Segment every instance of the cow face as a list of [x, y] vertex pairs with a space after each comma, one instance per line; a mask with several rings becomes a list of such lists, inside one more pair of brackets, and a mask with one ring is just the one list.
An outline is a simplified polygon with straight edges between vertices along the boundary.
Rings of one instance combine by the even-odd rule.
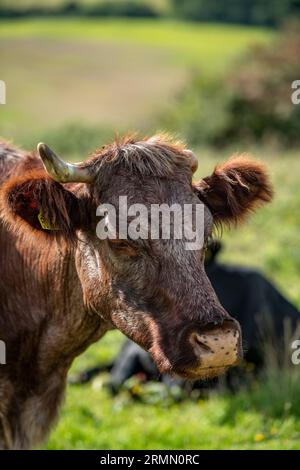
[[[100, 242], [94, 241], [102, 268], [99, 272], [107, 278], [112, 301], [110, 315], [114, 325], [131, 339], [150, 351], [160, 371], [166, 373], [173, 371], [187, 377], [209, 376], [218, 373], [226, 366], [235, 364], [241, 356], [241, 338], [238, 324], [230, 317], [220, 304], [205, 273], [203, 262], [206, 244], [212, 231], [213, 221], [210, 211], [201, 203], [190, 184], [151, 180], [142, 189], [140, 178], [132, 178], [131, 191], [126, 180], [116, 176], [112, 178], [113, 185], [101, 195], [119, 212], [119, 202], [124, 193], [124, 183], [128, 190], [128, 206], [138, 201], [147, 207], [151, 204], [164, 204], [168, 206], [189, 204], [194, 206], [202, 205], [204, 210], [204, 246], [190, 250], [186, 247], [187, 239], [156, 239], [150, 238], [137, 240], [114, 238]], [[104, 222], [108, 225], [112, 222], [109, 213]], [[85, 256], [85, 250], [82, 245], [85, 260], [90, 259]]]
[[[72, 237], [75, 232], [74, 240], [76, 265], [86, 307], [109, 321], [131, 339], [149, 351], [161, 372], [174, 373], [190, 378], [214, 377], [238, 362], [241, 357], [241, 332], [238, 324], [221, 306], [206, 275], [204, 268], [205, 246], [212, 232], [214, 224], [236, 222], [261, 203], [271, 199], [271, 190], [262, 165], [245, 158], [236, 158], [215, 169], [212, 175], [192, 185], [192, 172], [195, 168], [195, 157], [181, 145], [168, 142], [165, 138], [158, 136], [140, 141], [128, 139], [104, 148], [83, 164], [76, 166], [62, 163], [45, 145], [39, 146], [39, 153], [51, 178], [47, 178], [44, 190], [37, 192], [36, 187], [43, 184], [39, 177], [23, 184], [21, 193], [30, 199], [32, 208], [42, 214], [48, 225], [45, 231]], [[171, 218], [170, 237], [161, 237], [163, 228], [160, 223], [157, 237], [152, 234], [151, 206], [190, 207], [193, 215], [200, 206], [202, 217], [199, 227], [192, 219], [193, 234], [200, 230], [201, 244], [187, 250], [188, 236], [184, 233], [180, 238], [174, 237], [175, 219]], [[125, 196], [128, 208], [137, 203], [148, 209], [147, 220], [143, 218], [142, 230], [147, 225], [146, 236], [138, 238], [128, 235], [133, 213], [128, 213], [125, 222], [127, 237], [120, 236], [120, 214]], [[16, 194], [10, 193], [10, 202], [20, 216], [20, 190]], [[97, 214], [97, 207], [104, 204], [115, 211]], [[110, 237], [99, 237], [98, 226], [112, 233]], [[29, 223], [38, 225], [34, 213], [25, 216]], [[63, 186], [54, 180], [69, 184]]]

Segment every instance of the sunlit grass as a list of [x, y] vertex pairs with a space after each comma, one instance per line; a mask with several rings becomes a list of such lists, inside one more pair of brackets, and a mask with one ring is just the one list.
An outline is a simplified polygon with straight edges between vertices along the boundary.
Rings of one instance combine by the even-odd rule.
[[105, 390], [96, 388], [97, 381], [94, 386], [88, 385], [81, 388], [69, 387], [68, 396], [59, 424], [51, 436], [47, 446], [50, 449], [207, 449], [300, 449], [300, 421], [288, 416], [285, 420], [268, 418], [263, 413], [256, 410], [243, 409], [240, 403], [240, 410], [230, 416], [233, 398], [228, 396], [224, 397], [212, 398], [208, 401], [200, 401], [193, 403], [186, 402], [165, 407], [163, 401], [156, 405], [147, 405], [130, 401], [127, 395], [111, 399]]
[[97, 19], [57, 19], [27, 19], [15, 21], [0, 21], [1, 80], [5, 80], [7, 88], [7, 104], [0, 109], [0, 134], [8, 138], [12, 138], [21, 144], [28, 141], [28, 132], [35, 142], [41, 140], [41, 135], [45, 130], [58, 128], [69, 123], [81, 124], [118, 131], [155, 128], [158, 115], [171, 104], [175, 96], [184, 86], [190, 74], [197, 68], [204, 74], [220, 74], [232, 60], [254, 43], [265, 43], [275, 34], [262, 28], [200, 24], [161, 20]]
[[[294, 374], [294, 386], [288, 387], [289, 376], [281, 374], [270, 376], [265, 383], [254, 385], [252, 390], [241, 392], [236, 395], [225, 394], [212, 396], [209, 400], [200, 399], [193, 401], [189, 400], [179, 403], [164, 399], [164, 395], [153, 404], [139, 402], [131, 399], [128, 393], [124, 392], [114, 398], [110, 396], [104, 386], [107, 376], [99, 376], [90, 384], [79, 386], [70, 385], [67, 390], [67, 398], [58, 424], [45, 447], [49, 449], [281, 449], [300, 449], [300, 439], [299, 378]], [[116, 354], [122, 338], [118, 332], [108, 334], [101, 344], [92, 346], [75, 364], [73, 370], [79, 370], [88, 364], [94, 365], [106, 355], [106, 359]]]
[[235, 56], [244, 50], [250, 43], [263, 43], [270, 40], [274, 33], [264, 28], [238, 26], [191, 23], [167, 20], [97, 19], [79, 19], [33, 19], [18, 21], [1, 21], [0, 38], [12, 38], [23, 37], [57, 39], [62, 38], [116, 42], [144, 45], [167, 49], [173, 53], [172, 59], [180, 64], [191, 65], [215, 72], [217, 68], [222, 68]]

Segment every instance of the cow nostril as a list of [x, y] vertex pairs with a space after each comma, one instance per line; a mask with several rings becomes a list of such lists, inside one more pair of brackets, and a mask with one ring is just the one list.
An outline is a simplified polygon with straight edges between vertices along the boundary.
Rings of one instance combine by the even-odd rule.
[[197, 353], [197, 355], [200, 354], [211, 353], [215, 352], [207, 345], [206, 337], [205, 335], [201, 335], [201, 336], [194, 332], [190, 336], [190, 341], [192, 345]]
[[206, 327], [204, 331], [198, 330], [192, 332], [189, 337], [190, 342], [193, 347], [195, 355], [201, 362], [201, 367], [207, 367], [211, 366], [216, 367], [229, 366], [234, 364], [242, 357], [241, 342], [241, 336], [234, 323], [231, 328], [226, 325], [221, 325], [217, 327]]

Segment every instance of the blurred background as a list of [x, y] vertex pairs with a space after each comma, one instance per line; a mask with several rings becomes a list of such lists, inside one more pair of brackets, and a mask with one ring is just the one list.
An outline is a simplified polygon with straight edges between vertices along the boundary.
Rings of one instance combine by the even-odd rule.
[[[208, 175], [216, 163], [236, 152], [251, 153], [267, 162], [276, 190], [274, 202], [253, 216], [249, 223], [235, 231], [223, 233], [224, 248], [220, 256], [222, 262], [246, 265], [261, 270], [296, 307], [300, 308], [299, 274], [300, 270], [299, 234], [300, 230], [300, 105], [291, 103], [292, 82], [300, 79], [300, 0], [86, 0], [76, 1], [54, 0], [0, 0], [0, 79], [6, 82], [6, 104], [0, 106], [0, 135], [30, 150], [40, 141], [45, 141], [66, 159], [81, 160], [116, 134], [135, 130], [147, 134], [164, 129], [186, 140], [199, 156], [199, 168], [196, 178]], [[300, 366], [269, 369], [262, 378], [256, 376], [250, 384], [234, 392], [215, 390], [206, 397], [195, 393], [184, 398], [179, 390], [156, 383], [143, 383], [135, 378], [114, 398], [106, 388], [107, 374], [101, 374], [85, 385], [69, 385], [61, 420], [50, 436], [47, 449], [133, 449], [289, 448], [300, 448]], [[113, 332], [75, 361], [71, 374], [113, 360], [124, 340], [118, 332]]]

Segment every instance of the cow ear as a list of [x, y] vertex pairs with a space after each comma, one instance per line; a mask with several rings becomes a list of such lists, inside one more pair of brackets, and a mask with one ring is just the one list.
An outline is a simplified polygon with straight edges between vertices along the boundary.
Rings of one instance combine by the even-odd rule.
[[1, 206], [5, 201], [4, 214], [15, 222], [16, 216], [20, 218], [35, 229], [49, 233], [54, 232], [70, 235], [73, 233], [75, 227], [78, 223], [78, 201], [74, 194], [67, 190], [60, 184], [45, 175], [43, 171], [27, 172], [24, 176], [11, 179], [4, 185], [1, 191]]
[[245, 219], [249, 213], [256, 210], [261, 205], [268, 202], [272, 199], [273, 192], [266, 169], [263, 164], [248, 157], [244, 156], [235, 156], [223, 164], [217, 166], [211, 176], [206, 177], [194, 185], [199, 197], [209, 208], [217, 224], [235, 224]]

